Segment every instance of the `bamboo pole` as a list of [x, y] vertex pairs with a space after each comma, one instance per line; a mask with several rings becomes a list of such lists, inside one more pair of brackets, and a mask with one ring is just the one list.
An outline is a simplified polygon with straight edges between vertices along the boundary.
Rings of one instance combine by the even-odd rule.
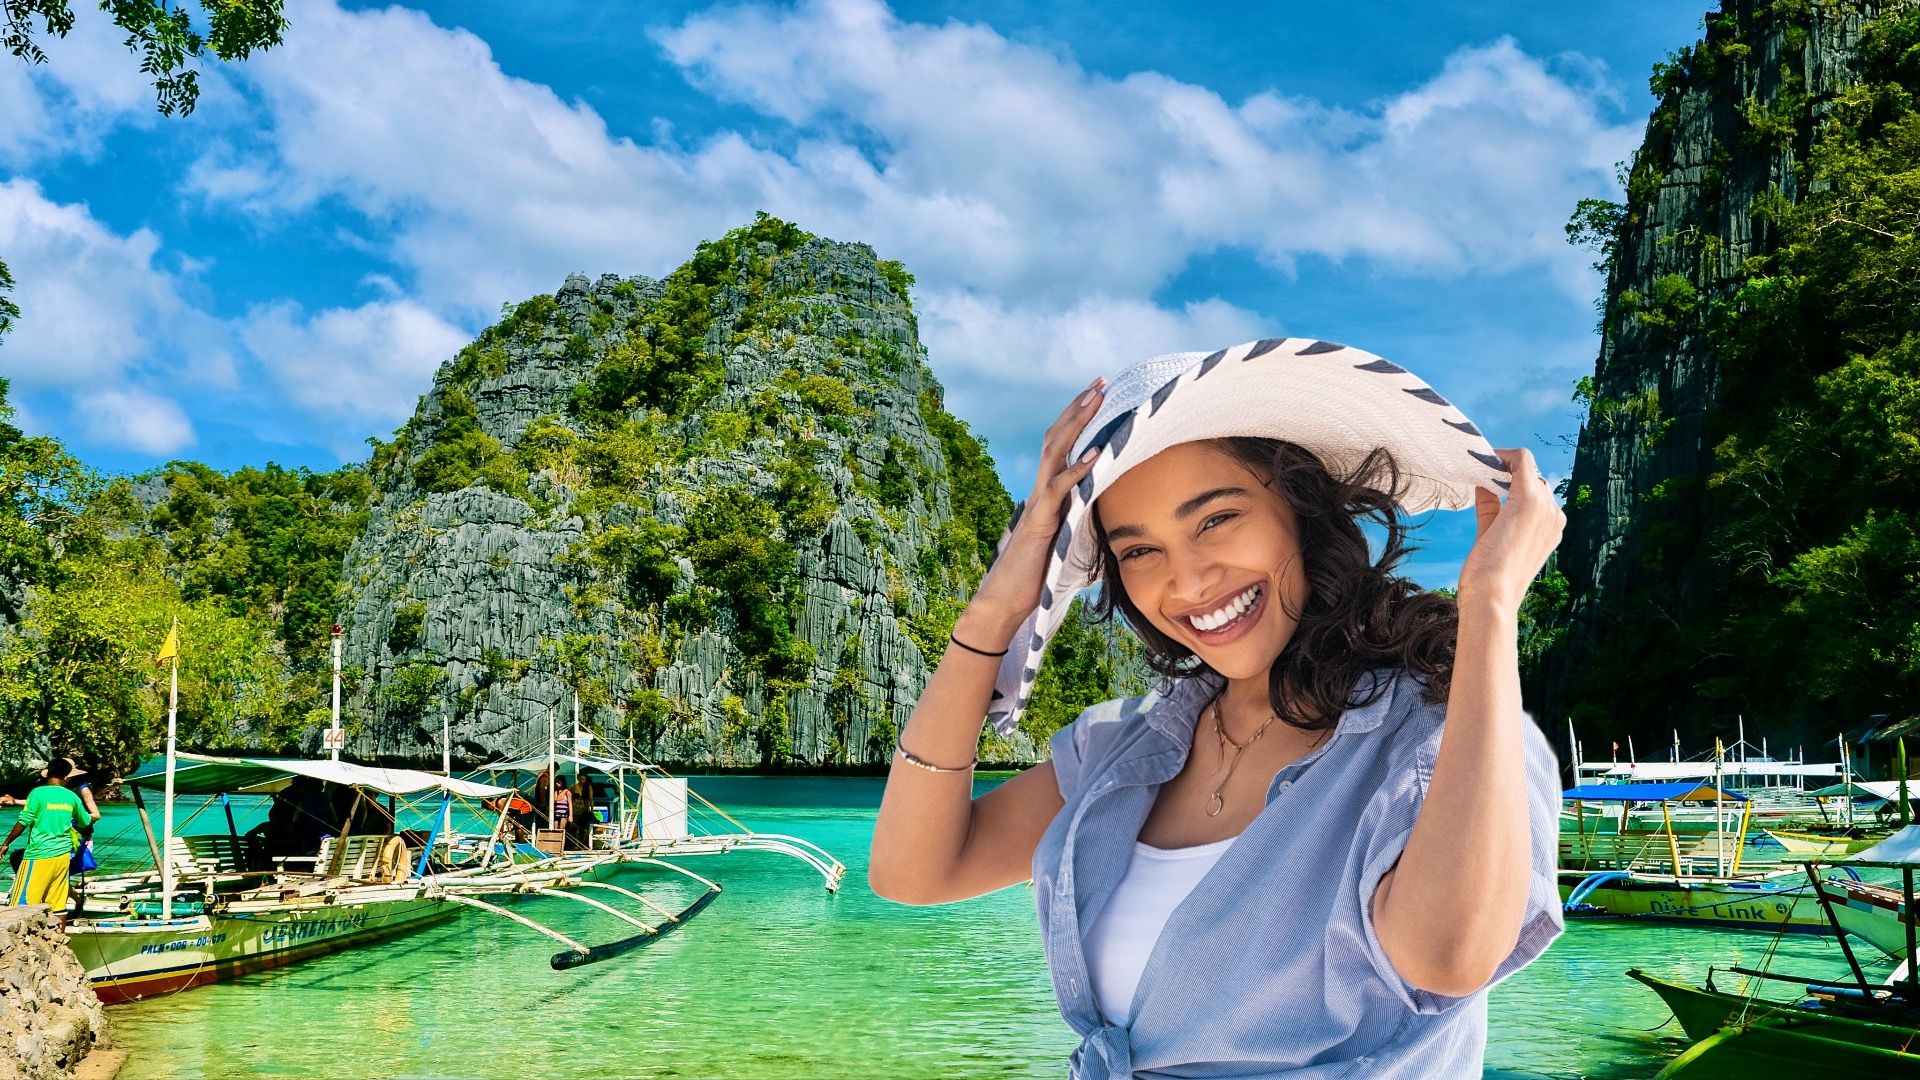
[[1661, 804], [1665, 825], [1665, 829], [1669, 843], [1673, 872], [1677, 878], [1682, 872], [1677, 844], [1677, 839], [1674, 834], [1670, 814], [1670, 804], [1664, 799]]
[[[174, 802], [177, 747], [177, 717], [178, 659], [177, 654], [171, 658], [166, 759], [165, 764], [162, 855], [166, 856], [173, 834]], [[162, 857], [160, 866], [162, 891], [161, 917], [163, 921], [171, 921], [174, 875], [170, 858]]]
[[163, 873], [160, 848], [153, 830], [151, 821], [138, 785], [128, 784], [153, 858], [156, 872]]
[[[1731, 874], [1737, 875], [1743, 850], [1752, 808], [1752, 800], [1750, 796], [1748, 800], [1744, 805], [1740, 829], [1737, 840]], [[1724, 836], [1721, 841], [1723, 846], [1725, 842]]]

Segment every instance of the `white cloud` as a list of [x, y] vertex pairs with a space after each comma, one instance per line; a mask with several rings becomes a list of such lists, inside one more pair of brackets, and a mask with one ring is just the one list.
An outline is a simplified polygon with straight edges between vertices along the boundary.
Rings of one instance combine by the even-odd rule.
[[155, 454], [171, 454], [195, 441], [193, 425], [176, 402], [138, 389], [128, 388], [104, 390], [79, 396], [75, 402], [74, 411], [86, 439], [96, 444], [124, 447]]
[[417, 396], [427, 388], [434, 371], [468, 341], [470, 336], [412, 300], [372, 302], [353, 309], [329, 308], [307, 319], [291, 301], [268, 305], [249, 313], [241, 331], [242, 339], [275, 380], [302, 409], [333, 416], [376, 420], [397, 424], [412, 413]]
[[[651, 142], [615, 136], [595, 109], [503, 71], [484, 40], [402, 7], [344, 11], [332, 0], [291, 0], [287, 42], [227, 70], [194, 120], [207, 151], [187, 173], [186, 188], [212, 210], [240, 209], [268, 226], [296, 216], [391, 264], [364, 279], [376, 302], [312, 312], [261, 297], [243, 319], [218, 321], [180, 300], [179, 279], [154, 268], [158, 237], [104, 230], [80, 207], [56, 207], [23, 181], [0, 187], [0, 250], [22, 272], [39, 244], [41, 273], [19, 273], [29, 317], [0, 350], [10, 375], [60, 386], [139, 370], [144, 342], [174, 342], [172, 365], [203, 381], [277, 393], [338, 436], [355, 425], [403, 418], [431, 371], [504, 302], [552, 289], [568, 271], [662, 274], [706, 240], [766, 209], [828, 236], [865, 240], [915, 271], [924, 333], [959, 410], [1023, 384], [1034, 402], [1157, 350], [1210, 347], [1278, 331], [1257, 313], [1217, 300], [1177, 306], [1156, 299], [1187, 267], [1217, 251], [1250, 251], [1284, 274], [1308, 257], [1362, 261], [1386, 273], [1447, 276], [1543, 274], [1584, 306], [1598, 286], [1583, 254], [1566, 246], [1560, 227], [1577, 197], [1611, 191], [1613, 162], [1631, 151], [1639, 125], [1608, 123], [1610, 97], [1591, 61], [1529, 56], [1508, 38], [1457, 52], [1425, 83], [1361, 108], [1336, 108], [1277, 88], [1239, 100], [1150, 70], [1115, 78], [1084, 69], [1063, 49], [1012, 40], [983, 23], [903, 21], [875, 0], [711, 8], [655, 33], [654, 42], [699, 88], [764, 115], [773, 133], [722, 131], [691, 137], [661, 120], [634, 122]], [[121, 58], [102, 53], [74, 87], [41, 82], [9, 130], [0, 118], [0, 161], [73, 133], [83, 121], [151, 111], [151, 90]], [[255, 386], [240, 376], [255, 364], [268, 375]], [[1541, 412], [1545, 399], [1527, 398], [1515, 411]]]
[[[1394, 270], [1452, 275], [1544, 264], [1578, 298], [1592, 295], [1591, 273], [1561, 234], [1567, 205], [1610, 186], [1612, 167], [1638, 140], [1637, 124], [1610, 125], [1601, 117], [1590, 66], [1570, 61], [1579, 86], [1555, 74], [1508, 39], [1456, 52], [1436, 77], [1363, 115], [1265, 93], [1233, 105], [1211, 90], [1147, 71], [1115, 79], [1084, 71], [1068, 57], [1005, 38], [984, 25], [903, 23], [875, 0], [817, 0], [793, 8], [729, 7], [698, 14], [658, 36], [670, 55], [709, 90], [805, 128], [851, 126], [877, 145], [875, 169], [894, 198], [874, 201], [868, 237], [906, 251], [915, 270], [1012, 296], [1150, 292], [1196, 255], [1219, 246], [1251, 247], [1282, 265], [1303, 254], [1368, 257]], [[966, 212], [926, 218], [926, 208], [957, 196]], [[817, 177], [803, 153], [795, 162]]]
[[1583, 301], [1594, 287], [1583, 256], [1563, 243], [1565, 208], [1581, 195], [1603, 191], [1638, 132], [1602, 120], [1593, 91], [1562, 78], [1508, 40], [1457, 53], [1435, 78], [1363, 115], [1266, 92], [1234, 105], [1211, 90], [1147, 71], [1116, 79], [1084, 71], [1067, 55], [1007, 39], [983, 24], [903, 22], [874, 0], [821, 0], [791, 8], [715, 8], [655, 34], [663, 50], [700, 86], [794, 127], [776, 148], [724, 130], [693, 146], [615, 138], [595, 110], [503, 72], [484, 41], [401, 8], [345, 13], [326, 0], [295, 3], [288, 43], [237, 68], [264, 103], [265, 140], [203, 161], [193, 179], [201, 197], [273, 215], [339, 198], [381, 228], [385, 253], [409, 272], [416, 298], [436, 310], [479, 314], [552, 284], [570, 270], [663, 273], [696, 244], [766, 208], [828, 235], [863, 239], [911, 266], [925, 286], [1066, 308], [1094, 296], [1148, 298], [1197, 257], [1226, 246], [1255, 250], [1282, 268], [1302, 254], [1376, 259], [1389, 269], [1453, 275], [1542, 264]]
[[20, 388], [96, 386], [153, 355], [155, 342], [198, 338], [215, 331], [210, 322], [182, 301], [173, 277], [154, 265], [161, 240], [145, 228], [123, 236], [103, 226], [83, 204], [61, 204], [48, 200], [34, 181], [18, 179], [0, 183], [0, 251], [18, 283], [13, 295], [23, 314], [0, 345], [0, 362]]
[[964, 291], [921, 292], [917, 298], [922, 336], [933, 356], [968, 356], [970, 375], [1000, 385], [1041, 383], [1069, 392], [1099, 374], [1110, 374], [1128, 360], [1207, 346], [1220, 347], [1260, 337], [1268, 328], [1259, 315], [1216, 299], [1188, 304], [1176, 312], [1146, 301], [1095, 296], [1061, 309], [1044, 306], [1013, 306], [999, 300]]
[[98, 151], [102, 138], [120, 122], [151, 123], [159, 119], [151, 81], [139, 71], [140, 58], [126, 49], [123, 36], [103, 12], [86, 10], [79, 12], [71, 32], [64, 38], [48, 36], [35, 27], [35, 39], [47, 55], [47, 63], [30, 65], [10, 56], [0, 67], [0, 100], [7, 104], [0, 112], [0, 162], [22, 166], [52, 155], [90, 155]]

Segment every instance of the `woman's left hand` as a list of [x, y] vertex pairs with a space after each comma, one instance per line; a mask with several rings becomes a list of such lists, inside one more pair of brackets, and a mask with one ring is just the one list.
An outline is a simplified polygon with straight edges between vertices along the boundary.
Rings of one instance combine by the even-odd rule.
[[1504, 502], [1488, 488], [1476, 488], [1477, 532], [1475, 542], [1462, 568], [1457, 591], [1459, 599], [1491, 602], [1516, 615], [1528, 588], [1559, 543], [1567, 519], [1553, 491], [1539, 472], [1531, 452], [1525, 448], [1493, 449], [1509, 467], [1510, 487]]

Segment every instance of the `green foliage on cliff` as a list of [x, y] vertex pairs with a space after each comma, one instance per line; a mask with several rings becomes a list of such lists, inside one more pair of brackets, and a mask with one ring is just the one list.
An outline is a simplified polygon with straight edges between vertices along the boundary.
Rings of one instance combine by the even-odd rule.
[[627, 339], [608, 353], [573, 394], [573, 405], [579, 414], [611, 420], [643, 406], [680, 417], [700, 407], [719, 387], [725, 375], [722, 356], [705, 348], [716, 296], [725, 286], [742, 285], [752, 294], [766, 289], [775, 258], [754, 257], [760, 243], [770, 244], [777, 254], [789, 253], [813, 237], [796, 227], [762, 212], [753, 224], [731, 232], [719, 240], [700, 244], [691, 260], [666, 277], [662, 295], [656, 302], [643, 306], [627, 328]]
[[[947, 412], [937, 391], [930, 390], [921, 396], [921, 416], [929, 431], [938, 439], [945, 454], [953, 486], [954, 518], [971, 526], [976, 544], [975, 554], [982, 569], [993, 559], [996, 545], [1012, 517], [1013, 501], [999, 481], [984, 441], [974, 436], [965, 423]], [[948, 550], [944, 556], [957, 556], [959, 552]]]
[[161, 539], [169, 567], [186, 599], [214, 599], [232, 615], [260, 619], [286, 653], [297, 661], [312, 661], [324, 651], [339, 598], [341, 563], [347, 549], [364, 526], [372, 490], [364, 470], [348, 467], [328, 474], [270, 465], [223, 474], [199, 463], [175, 462], [151, 475], [151, 482], [164, 485], [166, 494], [150, 512], [145, 527]]
[[[1019, 728], [1038, 743], [1044, 743], [1055, 731], [1073, 721], [1081, 711], [1102, 698], [1088, 697], [1088, 687], [1115, 687], [1117, 695], [1130, 696], [1145, 693], [1150, 685], [1143, 663], [1137, 662], [1141, 649], [1138, 639], [1128, 634], [1111, 639], [1106, 628], [1086, 621], [1083, 601], [1076, 597], [1048, 644], [1028, 706], [1019, 719]], [[1004, 743], [989, 729], [983, 741], [983, 755], [1005, 760]]]
[[188, 746], [282, 748], [307, 722], [307, 712], [319, 699], [328, 626], [337, 608], [342, 556], [363, 525], [370, 486], [360, 469], [321, 474], [272, 466], [227, 474], [182, 461], [137, 479], [103, 480], [75, 461], [51, 438], [25, 438], [11, 425], [0, 382], [0, 761], [67, 753], [108, 774], [131, 767], [163, 738], [164, 672], [150, 661], [173, 619], [180, 619], [183, 663], [180, 684], [181, 736]]
[[1742, 643], [1752, 663], [1750, 691], [1827, 702], [1851, 719], [1892, 699], [1914, 700], [1920, 681], [1920, 427], [1920, 310], [1911, 299], [1920, 266], [1920, 115], [1919, 12], [1888, 12], [1866, 25], [1858, 58], [1864, 80], [1835, 99], [1804, 168], [1812, 181], [1802, 202], [1772, 201], [1765, 210], [1780, 242], [1772, 253], [1748, 261], [1742, 279], [1708, 320], [1722, 359], [1729, 407], [1717, 417], [1715, 468], [1707, 483], [1730, 517], [1713, 537], [1712, 555], [1737, 581], [1721, 641]]
[[[1920, 266], [1920, 13], [1905, 4], [1865, 20], [1852, 66], [1859, 81], [1839, 88], [1815, 122], [1805, 69], [1809, 31], [1836, 4], [1791, 0], [1754, 8], [1750, 27], [1726, 12], [1709, 21], [1708, 40], [1656, 67], [1653, 87], [1665, 114], [1677, 110], [1683, 92], [1716, 93], [1737, 118], [1738, 148], [1713, 143], [1700, 194], [1681, 220], [1663, 222], [1668, 253], [1652, 269], [1609, 267], [1615, 281], [1613, 333], [1633, 323], [1655, 332], [1655, 345], [1693, 334], [1713, 360], [1715, 406], [1704, 417], [1708, 472], [1648, 478], [1631, 522], [1608, 524], [1608, 538], [1628, 531], [1642, 558], [1597, 618], [1602, 628], [1631, 622], [1632, 632], [1604, 632], [1574, 672], [1574, 699], [1606, 703], [1592, 719], [1613, 723], [1625, 709], [1685, 700], [1818, 729], [1855, 728], [1872, 712], [1910, 716], [1920, 693], [1920, 398], [1920, 308], [1912, 298]], [[1736, 267], [1719, 259], [1729, 239], [1713, 231], [1726, 175], [1782, 151], [1793, 153], [1797, 195], [1773, 187], [1751, 199], [1754, 252]], [[1654, 387], [1609, 397], [1585, 379], [1575, 396], [1590, 407], [1589, 424], [1631, 427], [1636, 461], [1650, 461], [1679, 418]], [[1527, 612], [1544, 632], [1528, 660], [1548, 649], [1571, 600], [1557, 571], [1535, 584]], [[1757, 95], [1727, 76], [1727, 65], [1748, 64], [1767, 38], [1786, 66]], [[1659, 113], [1648, 142], [1636, 156], [1636, 175], [1651, 175], [1680, 153]], [[1679, 606], [1671, 589], [1688, 562], [1710, 566], [1713, 599]], [[1609, 214], [1583, 204], [1568, 235], [1603, 236]], [[1611, 264], [1638, 220], [1627, 213], [1604, 253]], [[1847, 58], [1821, 54], [1829, 76]], [[1584, 509], [1591, 493], [1575, 492], [1569, 506]]]

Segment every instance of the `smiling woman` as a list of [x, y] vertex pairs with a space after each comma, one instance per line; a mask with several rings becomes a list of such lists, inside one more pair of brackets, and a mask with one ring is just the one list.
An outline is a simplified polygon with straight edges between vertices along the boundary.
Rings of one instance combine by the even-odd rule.
[[[1274, 338], [1218, 351], [1162, 356], [1089, 388], [1047, 432], [1036, 491], [1020, 509], [904, 732], [875, 827], [869, 879], [878, 894], [910, 904], [955, 901], [1031, 878], [1060, 1012], [1083, 1040], [1072, 1056], [1073, 1076], [1124, 1078], [1140, 1072], [1248, 1076], [1471, 1076], [1482, 1069], [1488, 988], [1537, 956], [1563, 929], [1554, 877], [1558, 762], [1520, 703], [1516, 638], [1518, 601], [1556, 543], [1565, 520], [1525, 450], [1496, 450], [1441, 396], [1398, 365], [1332, 342]], [[1006, 731], [1025, 708], [1047, 638], [1076, 589], [1100, 581], [1099, 618], [1121, 611], [1165, 681], [1150, 695], [1094, 704], [1052, 738], [1052, 758], [974, 800], [961, 783], [983, 712]], [[1474, 506], [1480, 529], [1454, 598], [1424, 592], [1393, 573], [1406, 552], [1398, 512]], [[1372, 516], [1388, 529], [1386, 552], [1374, 562], [1359, 523]]]

